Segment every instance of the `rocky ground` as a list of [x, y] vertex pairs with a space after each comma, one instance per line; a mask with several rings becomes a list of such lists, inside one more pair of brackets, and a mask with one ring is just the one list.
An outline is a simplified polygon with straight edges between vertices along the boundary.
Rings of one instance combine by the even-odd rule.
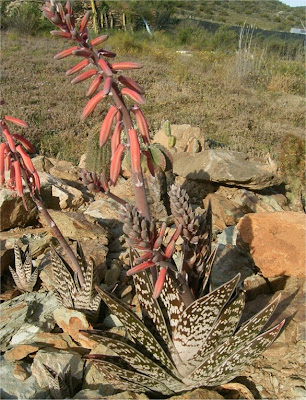
[[[245, 284], [247, 300], [243, 321], [255, 314], [280, 293], [281, 300], [271, 325], [286, 318], [286, 325], [276, 342], [234, 381], [215, 390], [201, 389], [172, 398], [199, 399], [246, 398], [267, 399], [301, 399], [306, 397], [305, 374], [305, 348], [306, 344], [305, 317], [305, 213], [291, 210], [276, 165], [270, 160], [249, 159], [245, 154], [217, 149], [204, 150], [198, 130], [185, 125], [172, 128], [172, 133], [177, 139], [173, 152], [173, 176], [148, 178], [148, 194], [152, 213], [161, 221], [166, 221], [169, 236], [174, 228], [165, 193], [172, 181], [183, 186], [189, 194], [194, 207], [206, 208], [211, 201], [213, 213], [214, 244], [219, 246], [212, 274], [211, 285], [214, 289], [240, 272]], [[104, 398], [115, 399], [147, 399], [146, 394], [118, 393], [92, 365], [81, 357], [92, 350], [98, 352], [97, 344], [81, 333], [79, 329], [90, 329], [91, 325], [83, 313], [59, 306], [54, 293], [54, 277], [48, 246], [57, 244], [50, 234], [46, 223], [28, 198], [29, 210], [25, 212], [21, 201], [5, 188], [0, 190], [1, 230], [1, 297], [0, 314], [1, 362], [0, 392], [2, 398], [50, 398], [50, 378], [43, 364], [51, 366], [57, 372], [64, 372], [70, 364], [76, 399]], [[103, 288], [118, 282], [116, 295], [129, 304], [137, 304], [131, 280], [124, 273], [130, 267], [119, 215], [120, 206], [108, 198], [88, 192], [78, 179], [80, 169], [67, 162], [37, 156], [33, 160], [42, 180], [42, 196], [53, 218], [73, 247], [80, 240], [86, 257], [94, 259]], [[33, 292], [22, 293], [16, 289], [8, 267], [14, 265], [14, 244], [16, 239], [23, 250], [29, 245], [34, 266], [38, 267], [39, 278]], [[113, 191], [118, 196], [133, 203], [132, 185], [126, 171]], [[122, 329], [120, 321], [102, 308], [99, 326], [117, 331]], [[160, 142], [164, 140], [165, 135], [161, 133], [154, 138]]]

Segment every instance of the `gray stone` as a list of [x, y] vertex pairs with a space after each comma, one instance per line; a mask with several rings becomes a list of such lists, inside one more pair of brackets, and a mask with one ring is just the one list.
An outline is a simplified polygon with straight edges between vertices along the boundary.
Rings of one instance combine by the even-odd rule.
[[229, 226], [224, 229], [221, 234], [218, 235], [218, 244], [221, 245], [236, 245], [236, 240], [238, 233], [238, 231], [236, 225], [231, 225], [233, 226]]
[[106, 395], [100, 394], [98, 391], [89, 389], [84, 389], [80, 391], [72, 398], [75, 399], [79, 399], [77, 400], [86, 399], [94, 399], [92, 400], [99, 399], [105, 399]]
[[48, 373], [43, 365], [44, 364], [50, 367], [57, 373], [62, 373], [66, 371], [69, 364], [71, 368], [71, 375], [75, 384], [82, 380], [83, 375], [84, 361], [79, 353], [54, 349], [50, 347], [38, 351], [34, 359], [31, 369], [32, 373], [36, 378], [38, 385], [43, 388], [48, 388], [50, 379]]
[[33, 336], [39, 332], [49, 332], [54, 328], [55, 324], [53, 316], [53, 310], [58, 306], [57, 301], [53, 293], [45, 293], [34, 292], [23, 294], [9, 301], [4, 302], [0, 306], [0, 312], [1, 316], [0, 325], [0, 348], [3, 352], [12, 346], [19, 344], [31, 344], [33, 341]]
[[216, 391], [207, 389], [203, 389], [199, 388], [201, 389], [196, 389], [177, 396], [173, 396], [169, 399], [176, 400], [191, 400], [195, 399], [200, 400], [200, 399], [207, 400], [211, 400], [224, 399], [224, 397]]
[[26, 210], [23, 203], [22, 198], [15, 195], [11, 190], [4, 188], [0, 189], [0, 212], [1, 216], [0, 223], [0, 231], [4, 231], [18, 227], [25, 227], [37, 223], [38, 213], [37, 207], [30, 197], [29, 193], [25, 191], [24, 196], [25, 201], [27, 205], [28, 210]]
[[239, 273], [241, 274], [240, 283], [246, 278], [254, 274], [253, 268], [254, 264], [252, 259], [245, 253], [239, 249], [235, 246], [229, 245], [219, 245], [217, 252], [216, 258], [212, 268], [211, 279], [211, 290], [213, 290], [227, 282]]
[[0, 391], [0, 397], [3, 399], [50, 399], [51, 397], [48, 389], [42, 388], [38, 385], [37, 381], [34, 375], [32, 375], [26, 379], [22, 380], [15, 378], [13, 372], [15, 367], [14, 363], [7, 362], [1, 355], [0, 357], [0, 380], [1, 384]]
[[178, 153], [173, 155], [174, 160], [173, 171], [176, 175], [189, 179], [201, 181], [211, 181], [223, 184], [233, 185], [257, 190], [280, 184], [282, 182], [281, 178], [277, 176], [275, 169], [269, 165], [249, 159], [247, 155], [243, 153], [225, 150], [207, 150], [193, 155], [185, 153]]

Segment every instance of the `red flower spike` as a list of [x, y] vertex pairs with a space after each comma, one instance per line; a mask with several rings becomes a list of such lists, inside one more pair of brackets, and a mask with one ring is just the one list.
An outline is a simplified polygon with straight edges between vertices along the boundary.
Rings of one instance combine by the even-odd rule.
[[73, 28], [70, 14], [66, 14], [65, 17], [65, 21], [67, 26], [70, 31], [74, 29]]
[[137, 133], [135, 129], [129, 129], [128, 133], [129, 137], [130, 145], [130, 154], [132, 171], [139, 173], [141, 172], [141, 156], [139, 142]]
[[103, 77], [100, 73], [92, 82], [86, 94], [86, 96], [90, 96], [94, 94], [97, 90], [99, 86], [103, 79]]
[[5, 137], [9, 147], [11, 151], [15, 153], [16, 152], [16, 148], [14, 140], [9, 131], [6, 126], [3, 130], [3, 133]]
[[105, 80], [105, 85], [104, 83], [103, 91], [105, 95], [108, 95], [112, 87], [113, 81], [114, 80], [110, 77], [107, 77]]
[[147, 253], [142, 256], [138, 257], [135, 259], [134, 260], [134, 264], [136, 265], [140, 264], [144, 262], [152, 259], [152, 253]]
[[35, 169], [32, 162], [30, 157], [29, 156], [25, 151], [19, 144], [16, 148], [17, 151], [20, 155], [22, 159], [27, 170], [32, 174], [35, 172]]
[[9, 149], [6, 143], [1, 143], [0, 146], [0, 185], [3, 185], [5, 180], [5, 161], [6, 155], [9, 151]]
[[123, 119], [122, 113], [119, 109], [115, 117], [116, 122], [120, 121], [124, 120]]
[[153, 298], [156, 299], [158, 298], [161, 292], [165, 281], [167, 270], [166, 268], [161, 268], [161, 269], [158, 276], [157, 281], [156, 281], [153, 293]]
[[173, 254], [175, 247], [176, 241], [178, 238], [182, 230], [182, 224], [180, 224], [174, 233], [167, 246], [165, 250], [165, 257], [167, 258], [171, 258]]
[[115, 186], [119, 176], [121, 168], [121, 161], [123, 152], [125, 148], [126, 147], [122, 144], [119, 144], [115, 153], [112, 159], [110, 167], [110, 181], [113, 186]]
[[154, 250], [158, 250], [161, 246], [163, 242], [163, 238], [164, 237], [160, 236], [155, 240], [153, 247]]
[[115, 127], [114, 131], [112, 135], [111, 142], [111, 152], [112, 156], [114, 155], [117, 148], [120, 143], [120, 136], [123, 129], [123, 125], [122, 121], [117, 121]]
[[40, 191], [40, 179], [38, 174], [36, 170], [33, 174], [35, 187], [38, 191], [39, 193]]
[[93, 47], [103, 43], [109, 38], [109, 35], [102, 35], [92, 40], [91, 41], [90, 43]]
[[108, 58], [112, 58], [116, 57], [116, 53], [109, 51], [103, 50], [105, 49], [101, 49], [97, 51], [99, 52], [98, 53], [99, 57], [101, 55]]
[[91, 15], [91, 11], [88, 11], [84, 16], [81, 21], [79, 29], [80, 34], [81, 33], [83, 33], [83, 31], [84, 31], [86, 27], [88, 22]]
[[61, 3], [57, 3], [57, 10], [60, 15], [61, 18], [64, 23], [65, 20], [65, 15], [63, 7]]
[[21, 170], [19, 161], [13, 161], [14, 171], [15, 186], [17, 194], [17, 195], [22, 197], [23, 195], [23, 187], [21, 174]]
[[126, 274], [128, 276], [134, 275], [134, 274], [147, 269], [154, 266], [155, 264], [151, 261], [147, 262], [145, 262], [134, 267], [127, 271]]
[[144, 67], [140, 64], [133, 62], [123, 62], [119, 63], [113, 63], [111, 66], [112, 69], [116, 71], [120, 70], [124, 70], [137, 69], [143, 68]]
[[69, 39], [71, 38], [71, 34], [70, 32], [66, 32], [57, 30], [50, 31], [51, 35], [56, 36], [57, 36]]
[[102, 146], [105, 144], [109, 137], [114, 119], [115, 116], [118, 111], [117, 107], [115, 106], [111, 106], [102, 123], [100, 131], [99, 141], [99, 145]]
[[165, 233], [167, 225], [165, 222], [163, 222], [158, 235], [159, 237], [163, 237]]
[[14, 139], [19, 140], [26, 150], [30, 152], [31, 153], [35, 153], [35, 149], [31, 142], [27, 140], [27, 139], [22, 136], [18, 134], [13, 134]]
[[78, 46], [76, 46], [71, 48], [70, 48], [63, 51], [59, 53], [54, 56], [54, 59], [59, 60], [69, 56], [73, 54], [72, 53], [73, 51], [78, 49]]
[[121, 90], [121, 94], [124, 95], [126, 95], [130, 97], [131, 99], [139, 104], [145, 104], [145, 100], [140, 94], [135, 91], [128, 88], [124, 88]]
[[103, 92], [101, 91], [89, 100], [83, 111], [81, 118], [81, 120], [85, 120], [94, 110], [97, 105], [105, 96]]
[[65, 9], [66, 13], [71, 14], [72, 14], [73, 11], [71, 5], [70, 0], [67, 0], [66, 4], [65, 5]]
[[91, 69], [84, 72], [78, 76], [73, 79], [72, 79], [71, 83], [74, 84], [79, 83], [87, 79], [88, 79], [97, 74], [97, 73], [96, 69]]
[[7, 152], [5, 155], [4, 163], [5, 165], [5, 171], [9, 171], [10, 170], [12, 165], [11, 158], [8, 154]]
[[68, 76], [78, 72], [84, 68], [89, 64], [89, 60], [87, 59], [85, 60], [84, 60], [72, 67], [68, 70], [66, 71], [66, 75]]
[[82, 57], [89, 58], [93, 55], [92, 54], [89, 50], [85, 48], [81, 48], [81, 49], [74, 50], [72, 53], [73, 55]]
[[132, 108], [132, 110], [135, 115], [138, 128], [141, 135], [145, 144], [149, 144], [151, 140], [149, 133], [149, 128], [147, 122], [143, 113], [141, 109], [136, 105]]
[[119, 76], [118, 78], [119, 82], [131, 89], [136, 91], [140, 94], [144, 94], [144, 91], [138, 83], [131, 79], [123, 76]]
[[107, 76], [111, 77], [112, 76], [112, 72], [108, 64], [105, 60], [101, 59], [99, 60], [99, 64], [103, 71], [106, 75]]
[[14, 123], [16, 125], [20, 126], [24, 128], [28, 128], [29, 127], [27, 123], [27, 122], [24, 121], [17, 118], [12, 117], [7, 115], [5, 115], [4, 118], [7, 121]]

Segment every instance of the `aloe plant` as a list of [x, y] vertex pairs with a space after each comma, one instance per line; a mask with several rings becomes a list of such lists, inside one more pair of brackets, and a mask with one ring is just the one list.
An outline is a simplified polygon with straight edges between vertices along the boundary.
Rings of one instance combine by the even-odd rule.
[[35, 285], [37, 281], [38, 275], [38, 268], [33, 268], [32, 257], [28, 247], [24, 253], [20, 248], [16, 240], [14, 245], [15, 265], [15, 271], [10, 265], [9, 268], [15, 283], [18, 289], [23, 292], [32, 292]]
[[70, 364], [65, 371], [61, 373], [55, 372], [50, 366], [43, 364], [44, 367], [47, 373], [48, 379], [48, 384], [51, 395], [53, 399], [61, 399], [70, 398], [74, 395], [74, 391], [72, 382], [71, 369]]
[[101, 299], [94, 286], [99, 284], [99, 280], [96, 268], [95, 270], [93, 259], [88, 263], [87, 263], [80, 244], [78, 242], [77, 247], [77, 258], [84, 277], [84, 285], [80, 284], [77, 274], [73, 272], [62, 256], [53, 248], [51, 248], [51, 261], [56, 283], [55, 290], [55, 294], [59, 303], [65, 307], [78, 310], [84, 313], [90, 321], [94, 321], [97, 319], [99, 312]]

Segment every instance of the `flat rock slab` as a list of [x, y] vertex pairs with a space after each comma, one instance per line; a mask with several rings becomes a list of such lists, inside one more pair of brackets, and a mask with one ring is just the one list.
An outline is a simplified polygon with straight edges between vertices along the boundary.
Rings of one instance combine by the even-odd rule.
[[209, 181], [238, 186], [246, 188], [258, 190], [281, 184], [281, 179], [277, 175], [274, 167], [254, 160], [249, 160], [248, 156], [244, 153], [225, 150], [205, 150], [205, 151], [192, 155], [188, 153], [181, 153], [173, 154], [174, 163], [173, 164], [173, 170], [174, 174], [189, 179], [201, 181]]
[[0, 355], [0, 361], [1, 365], [0, 372], [0, 380], [1, 384], [0, 391], [0, 399], [45, 399], [50, 398], [50, 394], [48, 389], [41, 388], [38, 384], [36, 378], [32, 375], [24, 380], [16, 379], [14, 375], [16, 364], [7, 361]]
[[55, 324], [53, 313], [54, 309], [58, 307], [57, 300], [53, 293], [49, 292], [49, 293], [32, 292], [23, 294], [9, 301], [4, 302], [0, 306], [0, 350], [5, 351], [18, 344], [33, 344], [33, 336], [39, 332], [49, 332], [54, 328]]
[[299, 277], [305, 277], [305, 264], [306, 254], [305, 250], [306, 228], [306, 216], [304, 213], [290, 212], [274, 212], [272, 213], [246, 214], [240, 221], [237, 226], [239, 233], [239, 239], [243, 244], [247, 244], [256, 265], [265, 277], [272, 277], [284, 275]]

